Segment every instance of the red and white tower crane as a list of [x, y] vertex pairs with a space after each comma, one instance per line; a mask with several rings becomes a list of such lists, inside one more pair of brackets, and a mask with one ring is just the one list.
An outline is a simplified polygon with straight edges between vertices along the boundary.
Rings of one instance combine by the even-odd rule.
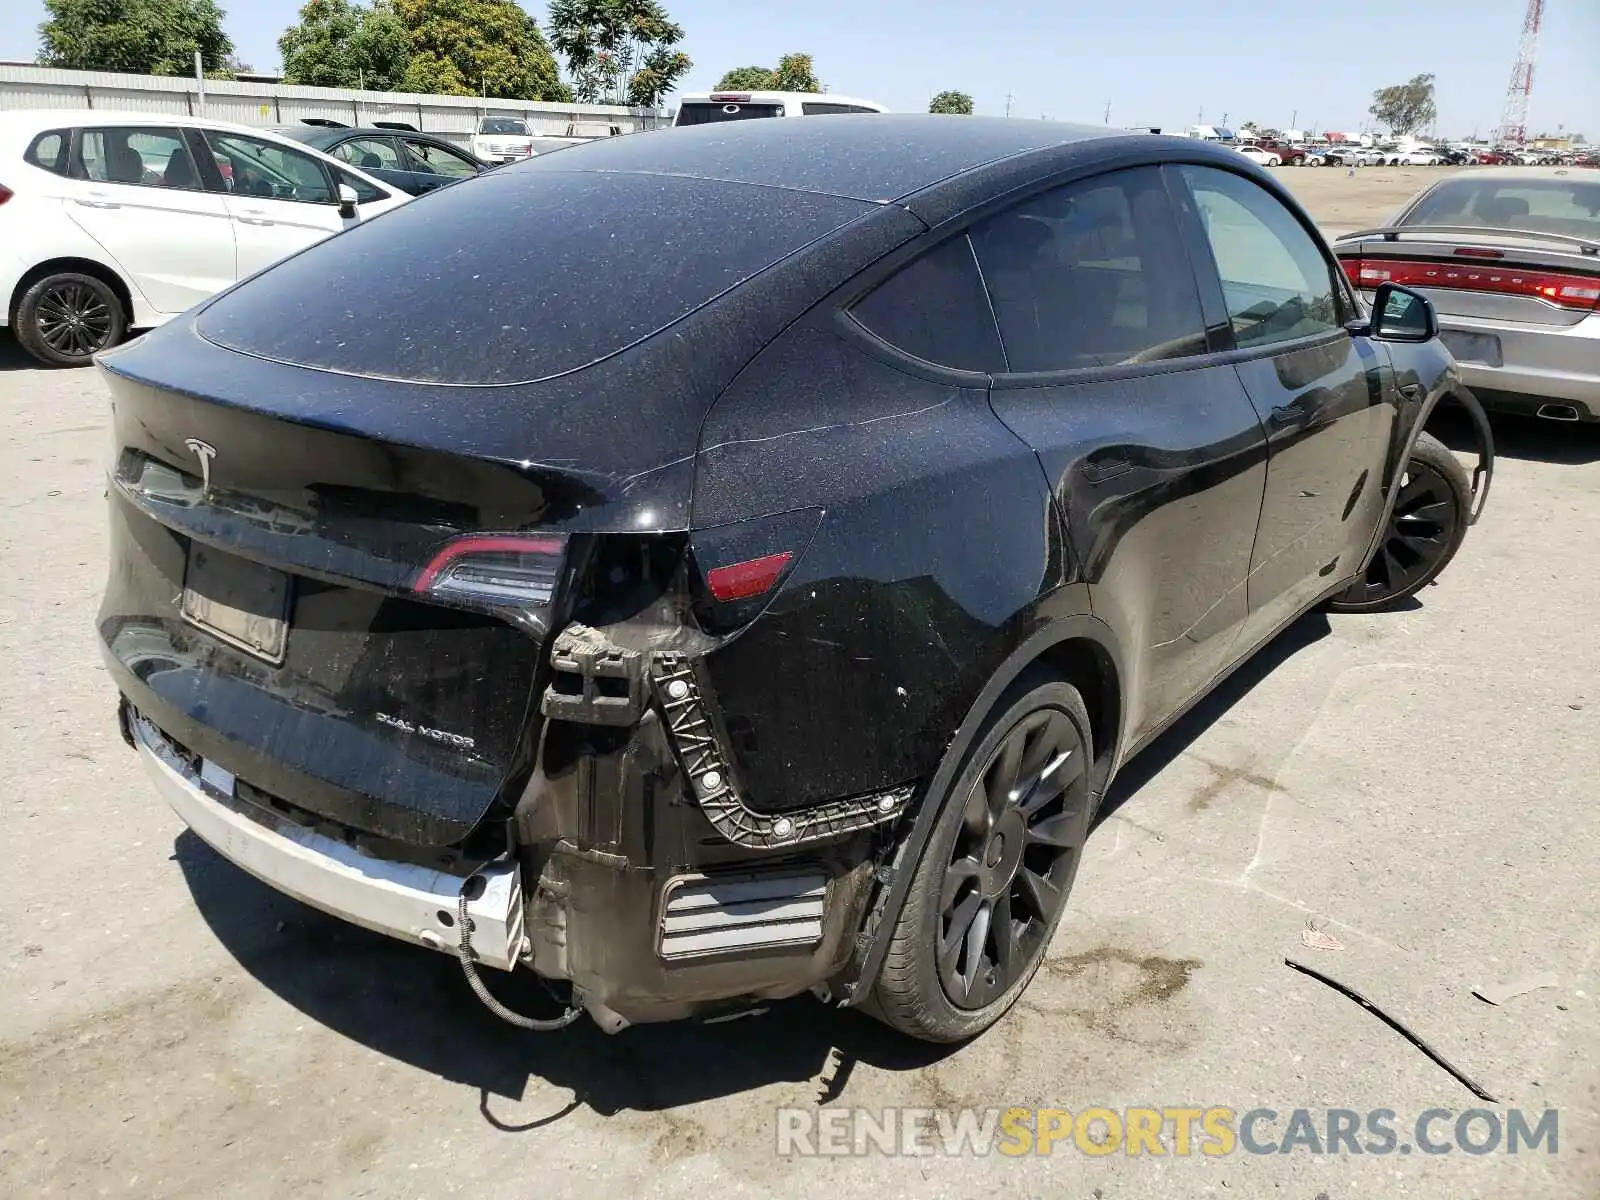
[[1499, 134], [1500, 144], [1521, 146], [1526, 143], [1528, 110], [1532, 87], [1535, 62], [1545, 0], [1529, 0], [1517, 54], [1507, 90]]

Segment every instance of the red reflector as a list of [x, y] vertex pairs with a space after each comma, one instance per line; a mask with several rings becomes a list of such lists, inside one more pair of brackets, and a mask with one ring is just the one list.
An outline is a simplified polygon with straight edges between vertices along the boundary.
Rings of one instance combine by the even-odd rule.
[[714, 598], [724, 603], [764, 594], [774, 586], [793, 556], [792, 552], [782, 552], [710, 570], [707, 575], [707, 584]]
[[1487, 259], [1500, 259], [1504, 257], [1504, 251], [1486, 248], [1468, 247], [1462, 247], [1454, 250], [1454, 256]]
[[1537, 298], [1563, 308], [1590, 312], [1600, 306], [1600, 277], [1583, 276], [1560, 272], [1522, 269], [1510, 266], [1476, 267], [1436, 262], [1363, 259], [1359, 268], [1358, 286], [1370, 289], [1383, 282], [1426, 288], [1446, 288]]

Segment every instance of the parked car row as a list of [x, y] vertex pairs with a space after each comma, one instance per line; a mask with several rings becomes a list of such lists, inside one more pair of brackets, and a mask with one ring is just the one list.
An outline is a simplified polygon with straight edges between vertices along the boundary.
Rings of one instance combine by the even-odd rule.
[[7, 301], [0, 315], [26, 351], [51, 366], [86, 365], [95, 353], [118, 343], [130, 328], [152, 328], [242, 278], [318, 240], [400, 205], [410, 197], [351, 163], [271, 131], [177, 116], [48, 110], [0, 113], [0, 297]]

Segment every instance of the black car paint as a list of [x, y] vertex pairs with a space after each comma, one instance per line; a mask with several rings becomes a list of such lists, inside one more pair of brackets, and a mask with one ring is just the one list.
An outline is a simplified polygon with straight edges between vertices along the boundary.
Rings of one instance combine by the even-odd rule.
[[[1076, 665], [1096, 718], [1096, 783], [1287, 622], [1361, 572], [1410, 445], [1433, 405], [1457, 389], [1449, 357], [1435, 345], [1382, 345], [1349, 333], [1257, 354], [1234, 350], [1214, 319], [1208, 355], [1178, 362], [1032, 378], [950, 370], [910, 358], [866, 333], [842, 310], [887, 274], [965, 224], [1037, 190], [1121, 166], [1197, 162], [1249, 177], [1310, 223], [1272, 178], [1229, 152], [1188, 141], [1016, 124], [876, 117], [809, 123], [776, 139], [757, 122], [623, 138], [503, 169], [427, 203], [466, 203], [507, 181], [533, 191], [552, 170], [742, 181], [754, 206], [779, 189], [872, 203], [784, 259], [591, 363], [530, 382], [422, 383], [383, 378], [384, 354], [308, 367], [322, 332], [284, 311], [273, 278], [310, 277], [340, 249], [307, 252], [106, 359], [121, 453], [112, 484], [116, 554], [100, 626], [118, 688], [172, 737], [228, 764], [259, 790], [405, 853], [482, 854], [504, 824], [556, 895], [583, 896], [566, 971], [587, 993], [639, 1016], [681, 1015], [738, 995], [786, 995], [830, 977], [844, 990], [873, 973], [882, 939], [855, 937], [870, 907], [872, 928], [888, 927], [936, 813], [926, 804], [899, 825], [801, 850], [756, 852], [724, 842], [685, 795], [683, 773], [652, 709], [632, 733], [537, 719], [548, 634], [574, 616], [629, 646], [675, 645], [691, 651], [742, 792], [753, 810], [783, 811], [910, 784], [935, 795], [1003, 686], [1042, 655]], [[522, 726], [490, 764], [499, 787], [447, 800], [484, 774], [464, 758], [419, 748], [427, 766], [453, 775], [432, 811], [393, 809], [354, 781], [371, 734], [370, 677], [276, 671], [222, 645], [204, 648], [162, 608], [182, 581], [173, 546], [187, 537], [282, 566], [345, 597], [330, 623], [401, 612], [427, 637], [463, 618], [404, 596], [408, 575], [431, 547], [460, 532], [537, 528], [572, 536], [569, 594], [541, 620], [516, 631], [526, 650], [461, 647]], [[794, 858], [827, 862], [837, 881], [824, 944], [813, 953], [664, 969], [644, 938], [669, 877]], [[314, 785], [284, 763], [278, 732], [249, 745], [250, 707], [276, 688], [285, 704], [326, 708], [356, 731], [315, 742], [319, 754], [341, 760]], [[788, 550], [796, 561], [766, 602], [705, 620], [704, 575], [727, 556]], [[636, 579], [637, 602], [599, 595], [644, 533], [665, 549]], [[131, 630], [152, 641], [177, 687], [157, 687], [120, 646]], [[186, 437], [217, 446], [210, 498], [200, 496]], [[178, 476], [178, 501], [140, 488], [146, 470]], [[438, 698], [409, 695], [397, 676], [389, 692], [435, 716]]]

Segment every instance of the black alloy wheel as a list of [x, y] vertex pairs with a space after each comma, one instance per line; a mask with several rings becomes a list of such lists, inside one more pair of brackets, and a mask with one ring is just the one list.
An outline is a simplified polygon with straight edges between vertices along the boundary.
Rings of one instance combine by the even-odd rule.
[[41, 278], [26, 291], [17, 305], [17, 339], [34, 357], [51, 366], [65, 367], [88, 365], [96, 353], [120, 342], [126, 330], [126, 315], [120, 299], [104, 281], [86, 274], [66, 273]]
[[1004, 993], [1041, 953], [1046, 934], [1059, 916], [1083, 843], [1080, 819], [1087, 796], [1069, 794], [1070, 786], [1082, 778], [1086, 766], [1083, 745], [1070, 719], [1058, 709], [1041, 709], [1017, 724], [994, 751], [968, 794], [960, 830], [945, 870], [940, 902], [938, 960], [940, 979], [951, 1002], [961, 1009], [980, 1009]]
[[946, 792], [927, 796], [937, 822], [922, 850], [866, 1011], [903, 1032], [927, 1041], [957, 1042], [986, 1030], [1010, 1008], [1037, 971], [1065, 909], [1087, 839], [1093, 808], [1092, 740], [1088, 714], [1079, 692], [1041, 667], [1033, 667], [1011, 685], [989, 713]]
[[1335, 612], [1369, 612], [1389, 607], [1410, 596], [1435, 579], [1454, 556], [1464, 537], [1472, 492], [1465, 469], [1448, 448], [1428, 434], [1422, 434], [1403, 473], [1393, 510], [1364, 576], [1327, 606]]

